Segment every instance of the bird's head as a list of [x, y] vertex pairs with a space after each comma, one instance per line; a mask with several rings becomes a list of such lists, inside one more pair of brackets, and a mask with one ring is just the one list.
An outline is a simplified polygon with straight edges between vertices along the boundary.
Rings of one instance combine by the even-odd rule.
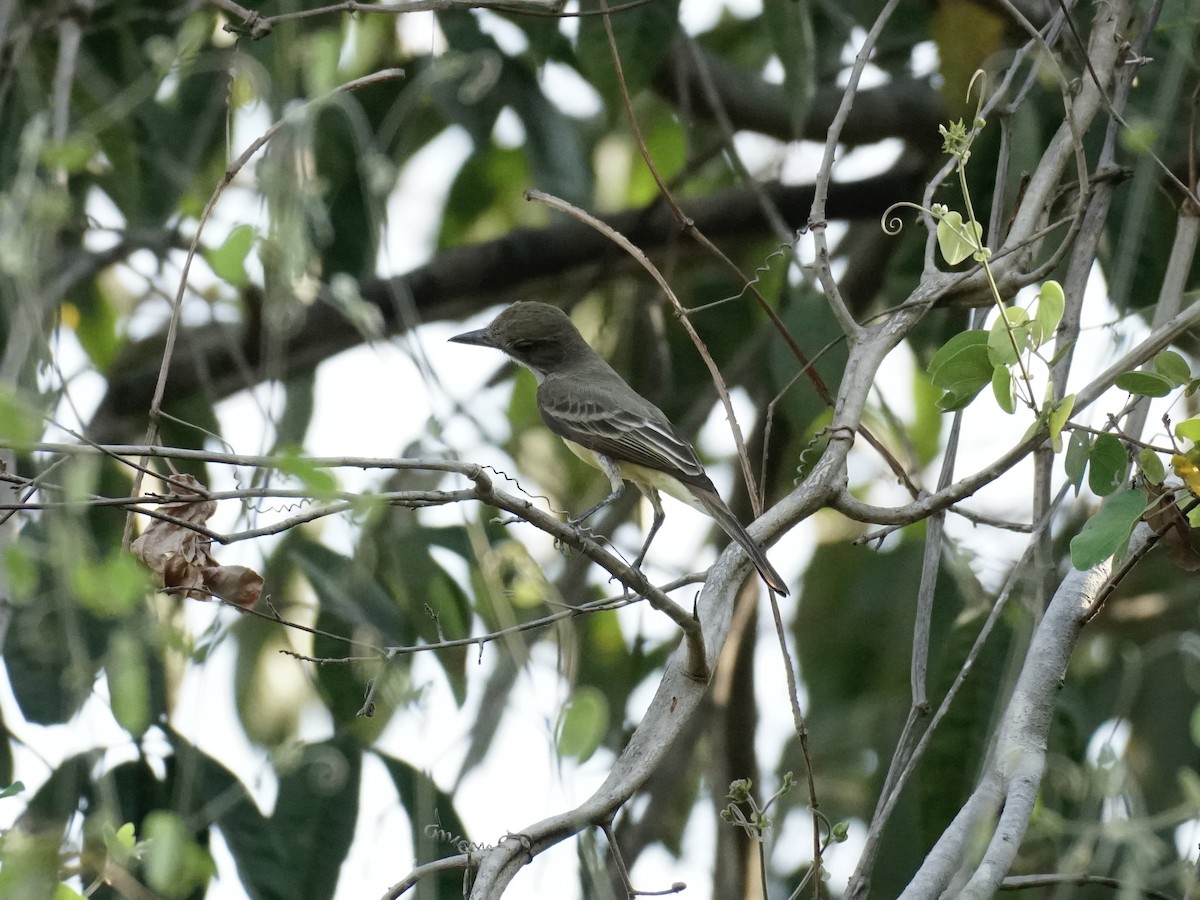
[[590, 357], [593, 353], [564, 311], [555, 306], [535, 301], [523, 301], [512, 304], [485, 328], [457, 335], [448, 339], [453, 342], [498, 349], [539, 375], [546, 375], [562, 369], [573, 361]]

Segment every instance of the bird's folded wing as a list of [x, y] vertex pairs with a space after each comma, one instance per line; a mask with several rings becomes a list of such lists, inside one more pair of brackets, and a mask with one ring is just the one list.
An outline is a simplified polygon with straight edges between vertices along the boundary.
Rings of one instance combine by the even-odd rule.
[[617, 460], [630, 462], [668, 473], [686, 482], [695, 479], [698, 484], [709, 486], [709, 482], [691, 444], [677, 431], [659, 410], [622, 382], [620, 392], [590, 381], [565, 387], [548, 380], [538, 388], [538, 406], [544, 420], [549, 428], [561, 437]]

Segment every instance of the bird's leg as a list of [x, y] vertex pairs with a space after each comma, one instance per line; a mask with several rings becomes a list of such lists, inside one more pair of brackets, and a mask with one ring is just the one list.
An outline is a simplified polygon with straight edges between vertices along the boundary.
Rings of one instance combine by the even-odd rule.
[[652, 541], [665, 519], [665, 515], [658, 490], [650, 485], [644, 485], [639, 483], [638, 487], [650, 502], [654, 513], [653, 521], [643, 545], [633, 564], [634, 569], [640, 569]]
[[610, 478], [611, 493], [580, 515], [570, 518], [568, 523], [577, 528], [602, 508], [614, 501], [623, 493], [624, 483], [617, 462], [609, 457], [596, 453], [596, 458], [602, 470]]

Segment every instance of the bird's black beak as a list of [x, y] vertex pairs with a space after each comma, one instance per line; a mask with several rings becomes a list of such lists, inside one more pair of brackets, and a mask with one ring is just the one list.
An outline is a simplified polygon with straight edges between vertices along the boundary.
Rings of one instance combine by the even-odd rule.
[[496, 348], [496, 345], [490, 334], [488, 329], [485, 328], [456, 335], [448, 339], [450, 342], [494, 348]]

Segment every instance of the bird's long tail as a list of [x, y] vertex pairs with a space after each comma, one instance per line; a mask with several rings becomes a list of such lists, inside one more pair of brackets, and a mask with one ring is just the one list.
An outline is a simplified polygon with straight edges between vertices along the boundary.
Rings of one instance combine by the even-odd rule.
[[782, 577], [771, 564], [761, 546], [749, 534], [718, 494], [692, 486], [692, 494], [697, 498], [726, 533], [742, 547], [750, 558], [765, 583], [773, 590], [782, 596], [787, 596], [789, 591]]

